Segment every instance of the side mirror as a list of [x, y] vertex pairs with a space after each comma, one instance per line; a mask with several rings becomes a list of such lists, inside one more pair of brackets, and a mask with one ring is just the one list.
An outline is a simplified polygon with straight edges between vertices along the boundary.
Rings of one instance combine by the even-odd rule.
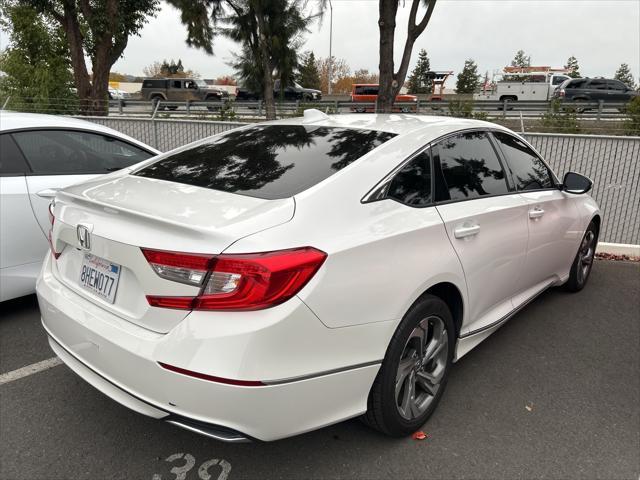
[[592, 189], [593, 183], [589, 178], [580, 174], [573, 172], [567, 172], [564, 177], [561, 187], [562, 190], [568, 193], [575, 194], [582, 194], [586, 193]]

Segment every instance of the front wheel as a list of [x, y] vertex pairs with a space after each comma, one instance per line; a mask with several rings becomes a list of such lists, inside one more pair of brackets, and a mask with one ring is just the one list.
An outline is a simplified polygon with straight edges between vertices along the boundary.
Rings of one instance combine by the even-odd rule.
[[443, 393], [452, 361], [455, 342], [455, 332], [452, 316], [446, 304], [440, 298], [430, 295], [424, 295], [407, 313], [393, 336], [380, 369], [369, 394], [368, 409], [362, 419], [368, 425], [388, 435], [399, 437], [408, 435], [420, 428], [434, 411]]
[[565, 290], [572, 292], [576, 292], [582, 290], [586, 284], [592, 268], [598, 239], [598, 230], [593, 220], [589, 225], [584, 235], [577, 253], [571, 268], [569, 279], [564, 286]]

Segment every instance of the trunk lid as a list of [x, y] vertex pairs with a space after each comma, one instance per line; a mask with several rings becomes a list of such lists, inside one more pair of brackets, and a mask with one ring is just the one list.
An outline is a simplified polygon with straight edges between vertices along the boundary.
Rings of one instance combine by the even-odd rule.
[[[140, 247], [189, 253], [217, 254], [242, 237], [289, 221], [294, 215], [294, 200], [290, 198], [275, 200], [267, 200], [204, 188], [120, 173], [115, 173], [62, 190], [57, 194], [52, 242], [60, 256], [54, 263], [54, 275], [69, 288], [85, 298], [128, 321], [157, 332], [167, 332], [183, 319], [189, 311], [149, 307], [145, 295], [194, 296], [198, 294], [200, 288], [160, 278], [153, 270], [142, 253]], [[92, 259], [86, 255], [94, 255], [119, 272], [119, 279], [113, 303], [79, 284], [83, 266]], [[77, 231], [79, 223], [90, 231], [90, 248], [82, 245]]]

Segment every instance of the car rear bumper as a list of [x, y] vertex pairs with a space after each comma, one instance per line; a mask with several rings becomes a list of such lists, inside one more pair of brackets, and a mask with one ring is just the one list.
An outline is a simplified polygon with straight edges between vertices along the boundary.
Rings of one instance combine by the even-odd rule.
[[[46, 262], [36, 285], [43, 325], [48, 334], [51, 348], [71, 369], [100, 391], [132, 410], [224, 441], [274, 440], [308, 431], [362, 414], [365, 410], [368, 393], [379, 368], [379, 362], [373, 362], [281, 380], [268, 380], [264, 386], [244, 386], [224, 384], [192, 377], [164, 369], [157, 362], [167, 363], [211, 375], [229, 377], [225, 370], [222, 375], [215, 365], [228, 363], [227, 352], [219, 348], [211, 349], [205, 363], [211, 366], [203, 371], [202, 352], [189, 347], [198, 333], [189, 329], [188, 318], [168, 334], [152, 332], [113, 315], [67, 288], [52, 275], [50, 257]], [[199, 357], [200, 364], [183, 360], [185, 347], [193, 358]], [[182, 357], [171, 357], [171, 349], [184, 351]], [[251, 347], [251, 336], [245, 336], [246, 348]], [[305, 307], [298, 299], [291, 299]], [[288, 341], [297, 342], [292, 336]]]

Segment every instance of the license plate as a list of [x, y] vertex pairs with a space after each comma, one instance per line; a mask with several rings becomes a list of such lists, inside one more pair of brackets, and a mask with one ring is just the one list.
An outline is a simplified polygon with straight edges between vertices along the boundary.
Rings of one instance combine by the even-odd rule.
[[79, 282], [80, 286], [105, 300], [110, 303], [114, 303], [120, 275], [121, 266], [104, 259], [85, 252], [81, 268]]

